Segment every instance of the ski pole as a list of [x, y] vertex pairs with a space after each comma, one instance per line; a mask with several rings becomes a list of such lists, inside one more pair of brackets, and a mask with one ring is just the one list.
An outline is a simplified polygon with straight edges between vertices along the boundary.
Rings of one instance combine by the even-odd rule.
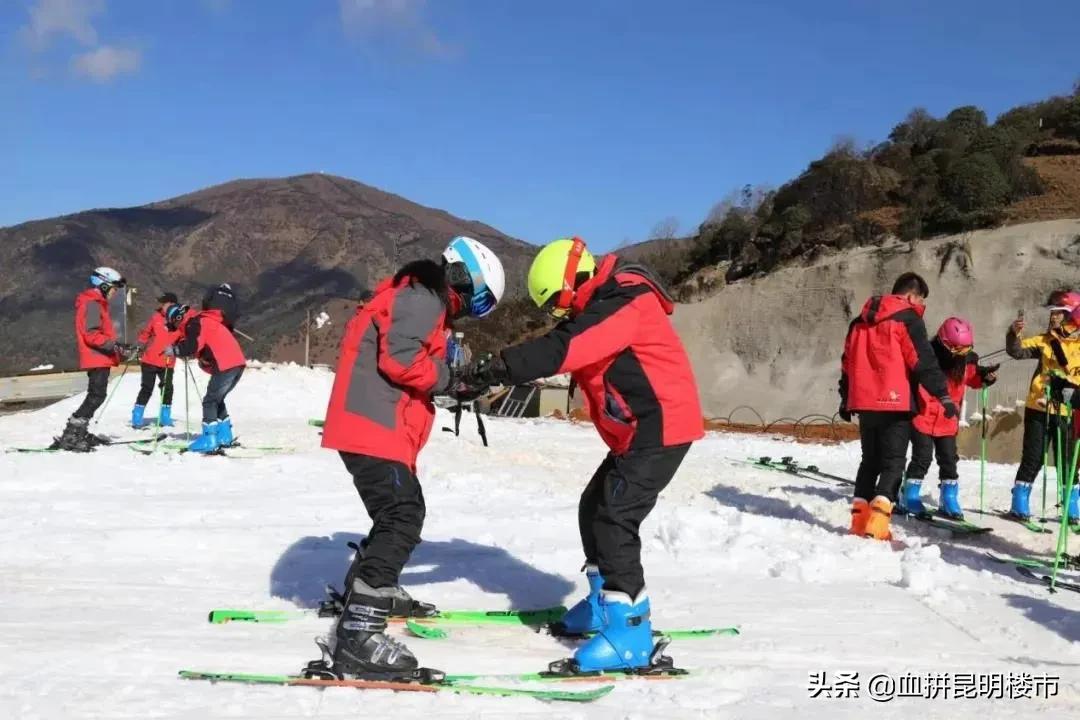
[[1045, 415], [1045, 422], [1043, 436], [1043, 448], [1042, 457], [1043, 461], [1042, 476], [1043, 481], [1042, 486], [1042, 506], [1041, 519], [1046, 520], [1046, 498], [1047, 476], [1047, 468], [1049, 461], [1050, 405], [1050, 389], [1048, 384], [1044, 388], [1044, 393], [1046, 410]]
[[156, 448], [158, 444], [161, 433], [161, 409], [164, 405], [165, 387], [167, 383], [171, 382], [170, 375], [173, 369], [166, 366], [159, 390], [159, 411], [156, 420], [154, 441], [152, 446], [151, 453], [156, 452]]
[[94, 423], [97, 424], [103, 415], [111, 400], [122, 381], [129, 367], [128, 363], [125, 363], [119, 378], [108, 393], [105, 401], [94, 419]]
[[[1061, 558], [1067, 551], [1067, 536], [1069, 532], [1068, 523], [1068, 508], [1065, 504], [1062, 508], [1053, 570], [1051, 576], [1050, 589], [1053, 593], [1056, 588], [1056, 578]], [[1080, 444], [1074, 444], [1069, 471], [1064, 482], [1067, 494], [1071, 492], [1074, 481], [1073, 476], [1077, 462], [1077, 451], [1080, 451]], [[1072, 409], [1071, 402], [1074, 392], [1073, 388], [1064, 388], [1063, 393], [1066, 409], [1065, 419], [1072, 421]], [[1072, 423], [1070, 421], [1070, 436]], [[1059, 436], [1061, 434], [1059, 425]]]
[[196, 396], [201, 405], [202, 399], [202, 395], [200, 391], [196, 380], [193, 372], [189, 366], [187, 366], [187, 371], [195, 390]]
[[186, 372], [187, 362], [186, 358], [183, 362], [185, 369], [185, 388], [184, 392], [185, 396], [185, 434], [189, 441], [191, 437], [190, 428], [190, 424], [189, 420], [190, 416], [189, 409], [190, 409], [189, 396], [189, 386]]
[[980, 514], [984, 514], [984, 498], [985, 480], [986, 462], [987, 422], [987, 408], [988, 388], [982, 387], [980, 393], [980, 399], [982, 420], [981, 427], [980, 478]]

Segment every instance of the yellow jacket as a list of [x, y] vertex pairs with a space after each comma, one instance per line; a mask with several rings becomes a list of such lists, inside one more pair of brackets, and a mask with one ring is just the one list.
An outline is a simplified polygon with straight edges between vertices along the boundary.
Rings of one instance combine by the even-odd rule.
[[[1048, 376], [1054, 373], [1060, 373], [1066, 376], [1075, 384], [1080, 384], [1080, 340], [1065, 339], [1055, 331], [1051, 331], [1025, 339], [1018, 338], [1010, 328], [1006, 336], [1006, 350], [1009, 356], [1015, 359], [1038, 359], [1039, 364], [1032, 378], [1026, 403], [1027, 408], [1042, 412], [1046, 411], [1045, 389]], [[1063, 406], [1052, 411], [1062, 415], [1067, 414]]]

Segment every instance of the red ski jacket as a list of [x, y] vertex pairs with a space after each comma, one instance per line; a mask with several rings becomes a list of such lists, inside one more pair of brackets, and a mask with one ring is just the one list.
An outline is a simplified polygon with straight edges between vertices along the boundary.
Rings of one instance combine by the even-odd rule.
[[[979, 388], [993, 383], [986, 381], [984, 377], [985, 369], [979, 367], [977, 353], [970, 352], [962, 358], [955, 358], [936, 338], [930, 342], [945, 376], [948, 393], [957, 408], [960, 408], [966, 387]], [[924, 434], [936, 437], [955, 436], [959, 430], [959, 417], [945, 418], [944, 408], [940, 401], [921, 386], [918, 388], [919, 412], [912, 422], [915, 429]]]
[[167, 328], [163, 312], [156, 310], [138, 335], [137, 339], [144, 347], [140, 361], [144, 364], [162, 368], [172, 368], [175, 364], [175, 357], [171, 355], [166, 355], [164, 351], [169, 347], [176, 344], [180, 338], [180, 331], [171, 331]]
[[180, 329], [182, 337], [177, 346], [177, 355], [181, 357], [196, 357], [200, 366], [205, 372], [213, 374], [246, 365], [246, 360], [238, 343], [232, 332], [224, 324], [222, 310], [213, 309], [201, 311], [186, 321]]
[[646, 267], [622, 262], [611, 253], [603, 259], [595, 276], [578, 288], [571, 316], [544, 336], [501, 351], [512, 384], [569, 372], [582, 390], [591, 419], [613, 454], [620, 455], [630, 450], [681, 445], [704, 437], [704, 425], [697, 387], [688, 356], [668, 317], [674, 310], [674, 303]]
[[347, 323], [341, 344], [334, 382], [323, 428], [322, 447], [397, 461], [415, 471], [417, 456], [429, 437], [435, 415], [432, 394], [446, 389], [451, 378], [445, 360], [447, 321], [442, 267], [431, 261], [421, 261], [408, 265], [376, 288], [374, 295]]
[[948, 392], [944, 375], [928, 339], [922, 316], [925, 308], [909, 303], [902, 295], [873, 296], [866, 301], [859, 316], [850, 324], [843, 351], [840, 385], [841, 408], [853, 413], [864, 412], [898, 412], [913, 413], [917, 411], [915, 385], [922, 385], [933, 398], [945, 398]]
[[75, 301], [75, 330], [79, 367], [84, 370], [119, 366], [120, 358], [116, 350], [116, 333], [111, 318], [107, 299], [97, 287], [91, 287], [78, 294]]

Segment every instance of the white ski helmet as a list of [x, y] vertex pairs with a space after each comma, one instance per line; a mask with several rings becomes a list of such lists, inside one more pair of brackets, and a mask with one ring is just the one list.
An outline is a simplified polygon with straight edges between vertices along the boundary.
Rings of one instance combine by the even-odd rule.
[[465, 296], [470, 316], [479, 317], [487, 316], [497, 305], [504, 293], [505, 287], [505, 275], [501, 261], [489, 248], [474, 239], [462, 236], [458, 236], [451, 240], [442, 255], [449, 269], [448, 278], [454, 277], [453, 266], [459, 264], [467, 271], [470, 287], [466, 288], [460, 287], [458, 283], [451, 281], [451, 285]]
[[113, 287], [122, 287], [127, 283], [122, 275], [117, 271], [109, 267], [102, 266], [95, 269], [90, 277], [90, 282], [92, 286], [107, 290]]

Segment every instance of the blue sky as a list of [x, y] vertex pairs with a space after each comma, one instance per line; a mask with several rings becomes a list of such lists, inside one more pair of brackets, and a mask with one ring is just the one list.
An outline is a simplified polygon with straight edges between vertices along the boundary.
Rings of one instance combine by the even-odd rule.
[[866, 1], [547, 0], [0, 0], [0, 226], [88, 208], [146, 203], [238, 177], [263, 177], [322, 171], [348, 176], [537, 243], [576, 232], [600, 250], [647, 237], [658, 220], [674, 215], [686, 232], [696, 227], [716, 201], [745, 183], [779, 184], [798, 173], [841, 135], [881, 141], [910, 108], [921, 105], [938, 115], [962, 104], [978, 104], [992, 116], [1013, 105], [1068, 91], [1080, 74], [1077, 34], [1080, 6], [1076, 0], [1045, 0], [1037, 5], [1002, 0]]

